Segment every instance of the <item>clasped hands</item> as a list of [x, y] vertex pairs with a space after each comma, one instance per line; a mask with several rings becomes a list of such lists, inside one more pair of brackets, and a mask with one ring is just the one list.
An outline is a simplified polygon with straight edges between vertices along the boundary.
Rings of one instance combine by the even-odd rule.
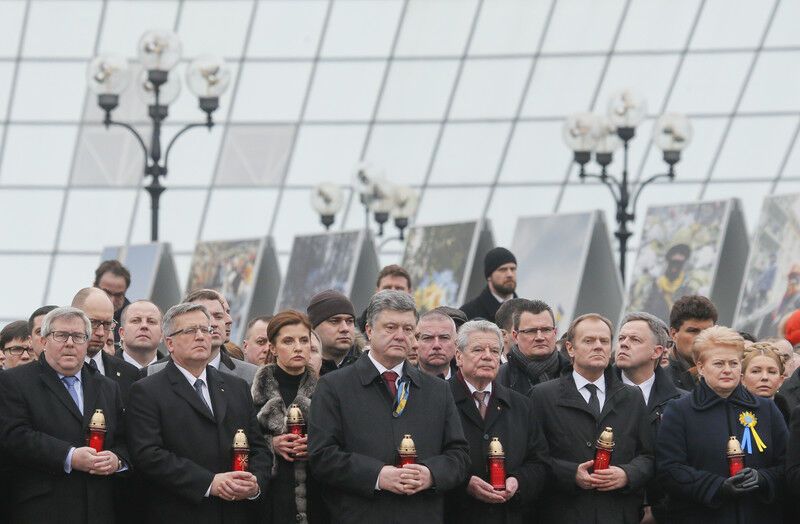
[[280, 455], [283, 459], [289, 462], [293, 462], [296, 460], [302, 460], [307, 458], [307, 446], [308, 440], [307, 436], [304, 436], [288, 433], [287, 434], [279, 435], [272, 438], [273, 448], [276, 454]]
[[117, 455], [110, 451], [106, 450], [98, 452], [93, 448], [87, 446], [76, 448], [73, 452], [71, 459], [71, 465], [73, 469], [95, 475], [111, 475], [120, 469], [121, 462]]
[[504, 503], [511, 499], [517, 491], [519, 486], [516, 477], [507, 477], [504, 490], [496, 490], [488, 483], [479, 477], [475, 476], [471, 476], [467, 488], [467, 493], [478, 500], [487, 503], [495, 504]]
[[232, 501], [248, 499], [255, 497], [259, 492], [259, 488], [256, 477], [252, 473], [244, 471], [232, 471], [228, 472], [215, 474], [213, 478], [210, 491], [210, 495], [218, 497], [225, 500]]
[[596, 489], [599, 491], [610, 491], [622, 488], [626, 486], [628, 482], [627, 475], [624, 470], [616, 466], [609, 466], [607, 469], [590, 472], [588, 471], [594, 464], [594, 460], [590, 460], [578, 465], [575, 478], [577, 484], [580, 488], [585, 490]]
[[412, 495], [432, 487], [432, 479], [430, 471], [426, 466], [417, 464], [406, 464], [401, 469], [394, 466], [387, 465], [382, 468], [379, 474], [378, 481], [379, 489], [402, 495]]
[[744, 468], [735, 475], [725, 479], [721, 488], [724, 495], [733, 497], [737, 497], [749, 492], [758, 490], [761, 477], [757, 470], [750, 468]]

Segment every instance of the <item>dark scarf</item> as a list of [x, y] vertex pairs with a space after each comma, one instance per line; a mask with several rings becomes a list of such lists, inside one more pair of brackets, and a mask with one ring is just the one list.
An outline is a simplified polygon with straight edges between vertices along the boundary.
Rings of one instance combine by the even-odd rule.
[[559, 366], [559, 360], [557, 350], [552, 351], [551, 354], [543, 359], [535, 360], [523, 354], [519, 349], [517, 345], [513, 345], [509, 354], [508, 359], [521, 369], [525, 373], [532, 384], [542, 383], [557, 377]]

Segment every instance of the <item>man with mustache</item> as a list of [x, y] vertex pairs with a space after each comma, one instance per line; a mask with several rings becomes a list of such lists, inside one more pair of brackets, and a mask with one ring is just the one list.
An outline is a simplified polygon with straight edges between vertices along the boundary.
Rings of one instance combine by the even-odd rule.
[[322, 356], [323, 360], [320, 375], [342, 368], [355, 362], [361, 355], [361, 349], [355, 342], [355, 311], [353, 305], [345, 295], [334, 290], [325, 290], [313, 296], [307, 308], [307, 313], [312, 325], [322, 344]]
[[497, 247], [487, 253], [484, 260], [484, 274], [488, 284], [477, 297], [461, 306], [461, 310], [465, 313], [469, 320], [480, 318], [495, 322], [495, 315], [501, 304], [510, 299], [515, 298], [517, 263], [515, 256], [507, 248]]

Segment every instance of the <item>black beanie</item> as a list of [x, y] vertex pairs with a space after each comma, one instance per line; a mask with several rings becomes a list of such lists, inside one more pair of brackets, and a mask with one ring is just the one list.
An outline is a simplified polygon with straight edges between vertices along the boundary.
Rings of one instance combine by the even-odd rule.
[[518, 263], [515, 257], [508, 249], [501, 247], [497, 247], [490, 250], [486, 255], [484, 261], [484, 270], [485, 278], [489, 278], [494, 271], [501, 266], [508, 263]]
[[349, 315], [355, 318], [354, 306], [346, 296], [334, 290], [327, 290], [316, 294], [312, 298], [307, 308], [307, 313], [311, 323], [314, 328], [327, 319], [336, 315], [344, 314]]

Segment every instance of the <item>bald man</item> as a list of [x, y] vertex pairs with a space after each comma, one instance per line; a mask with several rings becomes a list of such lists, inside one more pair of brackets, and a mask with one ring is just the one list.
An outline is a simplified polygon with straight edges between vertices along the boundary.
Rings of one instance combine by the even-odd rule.
[[72, 300], [72, 306], [83, 311], [90, 319], [92, 333], [87, 345], [86, 364], [97, 369], [105, 376], [113, 380], [119, 384], [123, 404], [127, 405], [129, 389], [139, 377], [139, 373], [136, 367], [115, 356], [109, 354], [103, 350], [108, 334], [115, 330], [114, 307], [106, 292], [97, 288], [88, 287], [80, 290]]

